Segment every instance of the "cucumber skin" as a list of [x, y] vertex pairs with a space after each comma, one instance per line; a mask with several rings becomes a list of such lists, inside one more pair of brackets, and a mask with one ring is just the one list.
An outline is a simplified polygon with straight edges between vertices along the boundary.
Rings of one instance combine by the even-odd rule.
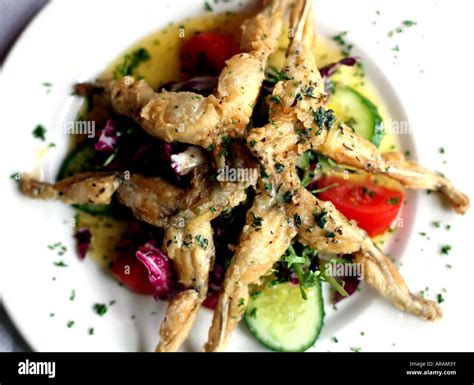
[[[85, 143], [80, 145], [67, 155], [61, 166], [56, 179], [59, 181], [68, 177], [72, 176], [77, 173], [87, 171], [92, 171], [93, 169], [90, 165], [85, 162], [90, 162], [95, 151], [92, 145], [88, 143]], [[79, 159], [81, 163], [79, 168], [78, 166], [76, 172], [71, 172], [71, 171]], [[85, 159], [80, 159], [81, 156]]]
[[264, 346], [269, 349], [273, 351], [280, 352], [304, 352], [313, 346], [319, 337], [319, 336], [324, 325], [324, 316], [325, 318], [324, 304], [322, 294], [322, 287], [319, 290], [319, 300], [321, 305], [320, 310], [321, 321], [318, 329], [312, 341], [307, 344], [302, 346], [299, 350], [292, 350], [278, 349], [270, 345], [262, 339], [260, 337], [251, 324], [250, 316], [245, 311], [244, 317], [244, 321], [249, 330], [254, 337]]
[[384, 136], [384, 132], [383, 121], [375, 105], [371, 101], [354, 89], [350, 87], [346, 86], [336, 85], [334, 93], [335, 95], [338, 91], [344, 93], [350, 93], [353, 97], [357, 98], [360, 103], [367, 109], [372, 118], [374, 127], [373, 128], [373, 132], [371, 138], [363, 136], [363, 138], [372, 142], [375, 146], [379, 147], [382, 140]]
[[379, 147], [383, 138], [385, 133], [384, 131], [383, 120], [378, 112], [377, 108], [372, 102], [362, 95], [356, 91], [351, 89], [353, 92], [357, 92], [357, 94], [362, 103], [369, 109], [373, 117], [374, 121], [374, 132], [372, 138], [366, 139], [371, 141], [376, 147]]

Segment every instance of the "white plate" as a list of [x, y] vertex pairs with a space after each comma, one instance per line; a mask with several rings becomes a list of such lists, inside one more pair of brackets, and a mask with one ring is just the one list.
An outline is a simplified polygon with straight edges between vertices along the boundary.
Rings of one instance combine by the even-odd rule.
[[[0, 281], [2, 298], [8, 312], [32, 348], [39, 351], [151, 351], [157, 341], [159, 324], [163, 316], [164, 304], [157, 304], [149, 298], [134, 295], [120, 287], [91, 260], [79, 261], [75, 255], [69, 221], [74, 213], [62, 203], [33, 201], [22, 197], [8, 177], [17, 170], [28, 171], [38, 164], [36, 156], [40, 143], [32, 138], [31, 131], [39, 122], [46, 127], [48, 140], [57, 144], [39, 166], [46, 180], [52, 180], [66, 151], [67, 139], [61, 127], [66, 118], [74, 116], [82, 101], [69, 95], [75, 82], [92, 79], [133, 42], [168, 24], [203, 12], [203, 1], [136, 1], [81, 1], [53, 2], [44, 9], [18, 41], [3, 68], [0, 87], [1, 125], [3, 136], [0, 146], [2, 195], [1, 214], [2, 261]], [[473, 197], [472, 182], [463, 176], [469, 164], [469, 139], [462, 113], [470, 111], [461, 94], [469, 95], [460, 84], [449, 84], [448, 90], [456, 95], [456, 106], [465, 107], [460, 113], [450, 112], [446, 90], [432, 86], [450, 62], [437, 55], [439, 43], [443, 38], [436, 28], [437, 17], [450, 11], [430, 1], [404, 8], [392, 2], [382, 5], [371, 1], [353, 2], [318, 0], [315, 5], [322, 34], [351, 29], [350, 37], [360, 47], [357, 52], [366, 64], [368, 75], [376, 84], [394, 119], [407, 120], [397, 95], [402, 96], [413, 126], [420, 159], [430, 168], [440, 168]], [[411, 195], [404, 228], [397, 235], [401, 240], [390, 249], [393, 256], [403, 257], [402, 272], [414, 292], [428, 287], [431, 299], [445, 287], [444, 319], [436, 323], [428, 323], [402, 314], [366, 288], [340, 305], [336, 313], [328, 307], [324, 330], [314, 350], [348, 351], [352, 347], [361, 347], [363, 351], [396, 350], [472, 350], [473, 317], [469, 283], [473, 275], [473, 247], [468, 234], [473, 228], [472, 216], [460, 217], [443, 207], [436, 198], [421, 192]], [[212, 313], [203, 309], [184, 350], [199, 351], [206, 338]], [[234, 334], [228, 350], [241, 351], [264, 351], [242, 325]], [[53, 266], [56, 256], [46, 246], [59, 240], [70, 250], [64, 257], [70, 267], [60, 268]], [[388, 38], [386, 34], [403, 20], [417, 17], [418, 26], [404, 35]], [[93, 303], [107, 303], [111, 300], [117, 301], [102, 318], [92, 311]], [[453, 230], [434, 229], [430, 224], [434, 219], [451, 224]], [[454, 244], [449, 256], [440, 256], [439, 249], [442, 244]], [[415, 152], [413, 136], [403, 136], [403, 145]], [[443, 165], [437, 149], [442, 146], [446, 149], [448, 163]], [[402, 49], [397, 60], [390, 48], [399, 43]], [[52, 91], [47, 95], [42, 82], [52, 82]], [[417, 234], [425, 230], [431, 238], [429, 242]], [[69, 299], [72, 290], [76, 291], [75, 301]], [[96, 329], [93, 336], [87, 335], [90, 327]], [[75, 323], [70, 329], [65, 325], [72, 319]], [[436, 16], [426, 19], [427, 10]], [[339, 344], [332, 342], [332, 336], [337, 336]], [[239, 4], [229, 4], [229, 8], [239, 8]], [[419, 203], [415, 209], [415, 195]]]

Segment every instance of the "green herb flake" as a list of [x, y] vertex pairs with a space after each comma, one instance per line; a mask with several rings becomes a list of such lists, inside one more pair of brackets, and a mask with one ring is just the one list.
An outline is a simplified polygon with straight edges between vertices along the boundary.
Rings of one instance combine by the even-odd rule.
[[143, 63], [149, 61], [151, 57], [150, 53], [146, 49], [142, 47], [143, 48], [139, 48], [132, 52], [124, 55], [122, 62], [118, 65], [113, 72], [114, 79], [122, 78], [120, 77], [130, 76], [134, 75], [134, 71]]
[[71, 291], [70, 298], [69, 296], [70, 301], [74, 301], [74, 300], [76, 297], [76, 293], [74, 289]]
[[262, 218], [258, 216], [253, 212], [252, 213], [252, 217], [253, 221], [252, 223], [252, 227], [256, 228], [260, 228], [262, 226], [263, 218]]
[[276, 104], [281, 104], [281, 97], [277, 95], [274, 95], [270, 97], [270, 100]]
[[213, 12], [213, 9], [209, 1], [205, 1], [204, 4], [204, 9], [209, 12]]
[[301, 216], [298, 214], [294, 214], [294, 218], [293, 216], [295, 226], [298, 228], [301, 226], [302, 222]]
[[45, 141], [46, 139], [45, 135], [47, 130], [45, 129], [43, 125], [40, 124], [36, 126], [32, 132], [33, 137], [42, 141]]
[[400, 199], [399, 197], [393, 197], [386, 200], [386, 202], [387, 204], [395, 206], [396, 205], [399, 203]]
[[257, 308], [253, 308], [249, 313], [249, 317], [254, 318], [254, 319], [257, 318]]
[[201, 234], [198, 234], [195, 238], [198, 245], [204, 250], [206, 250], [208, 246], [208, 239], [204, 238]]
[[74, 327], [72, 326], [76, 323], [75, 322], [71, 320], [72, 321], [68, 321], [67, 326], [69, 328]]
[[314, 120], [317, 125], [318, 125], [319, 129], [316, 134], [316, 135], [320, 135], [322, 131], [324, 128], [331, 129], [336, 120], [336, 118], [334, 115], [334, 111], [331, 109], [326, 110], [322, 107], [321, 106], [316, 110], [312, 110]]
[[258, 298], [261, 294], [262, 296], [262, 292], [261, 290], [257, 290], [251, 294], [251, 296], [253, 299]]
[[314, 212], [313, 214], [315, 221], [319, 228], [324, 229], [325, 226], [327, 222], [327, 212], [325, 208], [318, 213]]
[[443, 245], [440, 250], [441, 254], [446, 255], [448, 255], [452, 248], [452, 246], [450, 245]]
[[92, 327], [88, 329], [88, 334], [90, 335], [94, 335], [94, 327], [93, 329]]
[[437, 300], [438, 304], [440, 304], [444, 302], [445, 301], [443, 296], [441, 295], [443, 294], [437, 294]]
[[361, 348], [359, 347], [352, 347], [349, 349], [353, 352], [356, 352], [357, 353], [361, 351]]
[[402, 22], [403, 26], [407, 27], [411, 27], [416, 25], [418, 24], [414, 21], [410, 20], [405, 20]]
[[278, 161], [275, 165], [275, 171], [278, 173], [282, 173], [284, 169], [285, 168], [283, 164], [279, 162]]
[[65, 262], [61, 260], [62, 261], [57, 261], [53, 263], [55, 266], [60, 267], [68, 267], [68, 266]]
[[282, 198], [284, 203], [290, 203], [292, 199], [293, 195], [294, 194], [290, 191], [289, 191], [285, 192], [285, 193]]
[[94, 303], [93, 309], [99, 316], [103, 316], [107, 311], [107, 306], [106, 304], [96, 303], [95, 305]]

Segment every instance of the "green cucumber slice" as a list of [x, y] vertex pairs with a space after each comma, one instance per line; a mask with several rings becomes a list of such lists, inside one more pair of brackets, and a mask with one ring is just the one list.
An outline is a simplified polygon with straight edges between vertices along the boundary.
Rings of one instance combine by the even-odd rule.
[[344, 86], [336, 86], [333, 93], [330, 97], [326, 108], [333, 109], [337, 118], [353, 128], [356, 134], [370, 141], [378, 147], [384, 135], [383, 121], [375, 105], [364, 96], [352, 88]]
[[317, 339], [323, 325], [324, 311], [321, 287], [314, 287], [306, 289], [307, 301], [302, 298], [299, 286], [286, 282], [273, 285], [265, 284], [250, 296], [244, 319], [251, 333], [265, 346], [275, 351], [292, 352], [305, 351], [313, 345]]
[[66, 157], [62, 164], [57, 177], [58, 181], [72, 176], [79, 173], [88, 171], [92, 171], [96, 168], [93, 162], [94, 157], [96, 153], [93, 145], [89, 143], [84, 144], [80, 145]]

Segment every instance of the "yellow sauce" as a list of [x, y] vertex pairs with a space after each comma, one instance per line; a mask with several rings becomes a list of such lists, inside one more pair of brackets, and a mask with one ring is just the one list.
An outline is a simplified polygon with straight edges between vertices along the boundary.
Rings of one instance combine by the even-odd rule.
[[[250, 15], [245, 13], [229, 13], [225, 14], [210, 14], [197, 18], [187, 19], [180, 23], [174, 23], [134, 44], [125, 52], [112, 62], [101, 78], [112, 78], [114, 69], [122, 62], [125, 54], [129, 54], [140, 48], [146, 49], [151, 56], [149, 60], [141, 64], [133, 74], [138, 77], [143, 77], [151, 86], [155, 88], [167, 82], [180, 80], [180, 69], [179, 54], [183, 41], [197, 32], [216, 31], [233, 36], [237, 43], [240, 39], [240, 25]], [[94, 259], [102, 266], [107, 266], [117, 255], [115, 248], [116, 244], [124, 235], [131, 223], [97, 215], [93, 216], [79, 211], [79, 226], [91, 228], [92, 240], [88, 255]], [[336, 81], [352, 87], [369, 99], [377, 108], [386, 125], [390, 124], [391, 119], [375, 87], [365, 78], [362, 83], [356, 68], [343, 67], [332, 77]], [[319, 36], [314, 50], [318, 65], [322, 67], [342, 58], [339, 47], [333, 42], [327, 38]], [[289, 42], [287, 28], [283, 32], [280, 39], [279, 50], [270, 57], [269, 65], [279, 68], [283, 66], [286, 48]], [[381, 145], [382, 150], [395, 150], [399, 147], [396, 138], [393, 134], [386, 134]], [[93, 111], [88, 114], [83, 113], [82, 116], [92, 116], [98, 111]]]

